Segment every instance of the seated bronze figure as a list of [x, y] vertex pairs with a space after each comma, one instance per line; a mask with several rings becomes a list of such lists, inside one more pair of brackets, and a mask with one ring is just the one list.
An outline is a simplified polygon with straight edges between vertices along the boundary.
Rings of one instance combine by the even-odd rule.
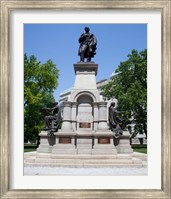
[[118, 115], [119, 112], [117, 111], [115, 107], [115, 103], [113, 102], [112, 102], [109, 108], [109, 126], [111, 130], [112, 131], [114, 132], [116, 136], [122, 135], [123, 131], [123, 130], [125, 126], [124, 122]]
[[[44, 130], [48, 131], [51, 136], [54, 133], [52, 132], [57, 132], [60, 126], [61, 118], [61, 109], [58, 105], [58, 102], [56, 102], [55, 101], [54, 106], [53, 108], [44, 108], [44, 110], [50, 115], [46, 115], [44, 119], [45, 125], [45, 126]], [[51, 111], [51, 115], [50, 113]]]

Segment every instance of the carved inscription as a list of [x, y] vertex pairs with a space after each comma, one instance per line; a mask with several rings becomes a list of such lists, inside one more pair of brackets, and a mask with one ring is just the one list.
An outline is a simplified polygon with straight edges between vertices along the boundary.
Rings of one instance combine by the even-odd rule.
[[98, 140], [98, 144], [110, 144], [110, 138], [106, 137], [99, 137]]
[[91, 128], [91, 123], [79, 123], [79, 128]]
[[71, 138], [69, 137], [60, 137], [59, 139], [59, 143], [67, 144], [71, 143]]

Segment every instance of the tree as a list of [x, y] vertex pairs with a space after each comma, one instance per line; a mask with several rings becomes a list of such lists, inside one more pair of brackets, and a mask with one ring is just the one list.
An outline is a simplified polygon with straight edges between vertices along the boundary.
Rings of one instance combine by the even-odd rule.
[[28, 58], [26, 54], [24, 54], [24, 139], [27, 140], [36, 140], [38, 137], [38, 135], [43, 126], [43, 115], [41, 111], [43, 107], [50, 107], [50, 106], [55, 100], [53, 96], [54, 89], [56, 89], [58, 85], [59, 70], [57, 69], [55, 64], [50, 60], [43, 64], [42, 63], [37, 61], [36, 57], [33, 55]]
[[120, 63], [118, 67], [115, 71], [115, 75], [110, 79], [109, 83], [102, 88], [102, 91], [103, 95], [110, 99], [114, 97], [118, 100], [118, 109], [122, 110], [123, 112], [123, 116], [125, 120], [130, 120], [131, 116], [133, 115], [135, 126], [135, 132], [145, 133], [147, 138], [147, 51], [146, 48], [143, 52], [139, 52], [136, 50], [132, 50], [131, 54], [128, 55], [128, 60]]

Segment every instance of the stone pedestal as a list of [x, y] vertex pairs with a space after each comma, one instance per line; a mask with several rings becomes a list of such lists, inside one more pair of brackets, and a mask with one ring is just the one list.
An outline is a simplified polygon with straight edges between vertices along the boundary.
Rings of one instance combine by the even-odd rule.
[[[108, 129], [107, 122], [107, 103], [101, 100], [99, 92], [97, 88], [96, 81], [96, 76], [98, 68], [98, 64], [91, 62], [86, 63], [82, 62], [78, 62], [77, 64], [74, 64], [74, 68], [76, 76], [75, 81], [74, 87], [71, 93], [68, 104], [69, 103], [71, 103], [70, 108], [71, 116], [71, 120], [70, 119], [66, 120], [64, 116], [64, 123], [62, 129], [66, 129], [66, 123], [67, 121], [67, 126], [69, 126], [69, 121], [71, 121], [71, 126], [74, 131], [86, 131], [88, 130], [93, 131], [102, 130], [106, 130]], [[64, 112], [66, 110], [65, 106], [66, 106], [64, 103]], [[69, 109], [68, 112], [69, 114]]]
[[41, 138], [41, 143], [38, 149], [38, 152], [44, 152], [63, 155], [67, 154], [72, 155], [78, 154], [95, 155], [116, 155], [118, 149], [118, 153], [132, 153], [133, 151], [130, 146], [129, 140], [129, 136], [124, 134], [120, 139], [119, 145], [115, 146], [113, 137], [114, 133], [108, 130], [107, 119], [107, 102], [103, 101], [100, 96], [96, 83], [96, 76], [98, 68], [98, 65], [93, 62], [86, 63], [82, 62], [78, 62], [77, 64], [74, 64], [74, 68], [76, 76], [75, 80], [75, 84], [68, 101], [64, 102], [63, 115], [62, 127], [58, 132], [54, 133], [55, 137], [48, 137], [47, 132], [43, 132], [40, 134]]
[[81, 62], [76, 63], [78, 64], [74, 64], [74, 68], [76, 76], [75, 81], [74, 89], [87, 90], [97, 89], [96, 80], [95, 76], [96, 76], [98, 68], [98, 64], [96, 64], [92, 62], [85, 62], [87, 63]]
[[47, 131], [41, 131], [40, 135], [39, 133], [40, 139], [40, 144], [37, 150], [37, 152], [44, 153], [51, 153], [52, 151], [52, 149], [55, 144], [55, 136], [51, 136], [51, 137], [49, 136]]
[[98, 68], [98, 64], [96, 64], [92, 62], [85, 63], [83, 62], [77, 62], [79, 63], [75, 64], [74, 65], [75, 74], [76, 74], [74, 87], [71, 93], [69, 100], [71, 102], [77, 102], [77, 100], [80, 96], [85, 95], [89, 95], [92, 99], [93, 102], [98, 102], [100, 101], [100, 97], [99, 92], [97, 88], [96, 81], [96, 76]]
[[84, 131], [86, 132], [77, 132], [76, 137], [76, 142], [77, 154], [92, 154], [93, 139], [93, 135], [92, 137], [93, 133], [92, 132], [88, 132]]
[[133, 149], [131, 148], [130, 141], [130, 137], [129, 132], [125, 131], [124, 131], [122, 136], [120, 136], [119, 141], [119, 143], [116, 148], [117, 148], [118, 153], [128, 154], [132, 154], [133, 153]]
[[64, 131], [60, 131], [56, 133], [55, 132], [56, 139], [56, 143], [53, 147], [52, 152], [54, 154], [76, 154], [77, 152], [75, 145], [76, 140], [75, 139], [75, 135], [76, 135], [75, 133], [70, 131], [66, 132], [67, 131], [62, 132]]
[[92, 154], [99, 155], [97, 154], [106, 155], [115, 155], [117, 154], [117, 150], [114, 145], [113, 137], [113, 133], [107, 130], [105, 131], [99, 131], [95, 133], [94, 134], [94, 145], [92, 150]]
[[[107, 120], [107, 102], [101, 101], [100, 95], [96, 83], [96, 76], [98, 68], [98, 64], [91, 62], [89, 63], [79, 62], [76, 64], [74, 64], [74, 68], [76, 76], [75, 80], [75, 84], [68, 101], [64, 103], [63, 118], [63, 122], [61, 131], [55, 134], [56, 136], [56, 144], [53, 148], [52, 153], [63, 154], [71, 153], [75, 154], [88, 154], [86, 155], [94, 154], [101, 155], [99, 154], [107, 155], [112, 154], [112, 155], [117, 153], [116, 149], [113, 142], [113, 132], [108, 131]], [[65, 140], [61, 144], [59, 140]], [[71, 143], [66, 143], [67, 141]]]

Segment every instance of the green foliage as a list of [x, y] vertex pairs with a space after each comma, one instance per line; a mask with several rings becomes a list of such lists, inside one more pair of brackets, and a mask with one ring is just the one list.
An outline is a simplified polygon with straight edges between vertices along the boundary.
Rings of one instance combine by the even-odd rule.
[[128, 60], [120, 63], [118, 67], [115, 71], [116, 75], [112, 77], [108, 84], [106, 85], [102, 88], [103, 92], [104, 97], [105, 96], [109, 99], [115, 97], [118, 101], [118, 109], [124, 111], [123, 116], [125, 120], [129, 120], [133, 114], [135, 125], [135, 131], [138, 132], [147, 134], [147, 51], [145, 48], [145, 50], [141, 52], [135, 51], [137, 50], [132, 50], [131, 54], [128, 55]]
[[38, 135], [38, 134], [43, 126], [43, 116], [41, 111], [43, 107], [48, 107], [55, 101], [53, 95], [53, 91], [57, 88], [58, 84], [59, 70], [57, 69], [55, 64], [50, 60], [43, 64], [42, 63], [37, 61], [36, 57], [32, 55], [28, 58], [26, 54], [24, 56], [24, 133], [25, 131], [24, 136], [25, 140], [33, 140], [37, 139]]

